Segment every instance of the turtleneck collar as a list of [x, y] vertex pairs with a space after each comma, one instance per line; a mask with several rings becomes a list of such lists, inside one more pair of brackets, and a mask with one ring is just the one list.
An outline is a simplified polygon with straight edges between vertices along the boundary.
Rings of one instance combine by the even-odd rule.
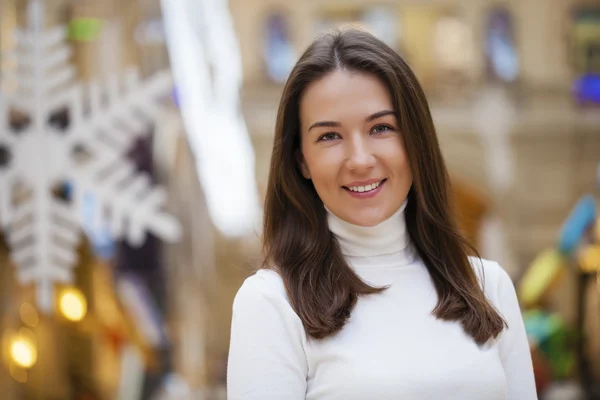
[[409, 247], [409, 238], [406, 228], [404, 212], [407, 202], [405, 201], [397, 212], [387, 219], [376, 226], [370, 227], [365, 227], [354, 225], [339, 218], [326, 208], [328, 217], [329, 230], [337, 237], [342, 252], [345, 256], [354, 257], [368, 257], [393, 254], [398, 253], [406, 253]]

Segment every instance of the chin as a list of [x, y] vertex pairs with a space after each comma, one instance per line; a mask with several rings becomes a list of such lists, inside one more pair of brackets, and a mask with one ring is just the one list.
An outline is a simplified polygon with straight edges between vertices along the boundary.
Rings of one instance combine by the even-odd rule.
[[372, 227], [377, 225], [384, 221], [386, 218], [385, 212], [381, 211], [376, 211], [370, 210], [366, 212], [348, 212], [349, 218], [347, 221], [355, 225], [363, 227]]
[[366, 228], [373, 227], [377, 225], [383, 221], [375, 220], [370, 220], [366, 221], [359, 221], [353, 224], [355, 225]]

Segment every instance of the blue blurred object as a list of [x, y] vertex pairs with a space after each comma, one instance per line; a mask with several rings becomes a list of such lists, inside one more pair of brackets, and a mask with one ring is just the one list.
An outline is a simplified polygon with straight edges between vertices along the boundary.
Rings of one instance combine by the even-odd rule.
[[[82, 205], [82, 225], [84, 233], [86, 234], [96, 255], [101, 258], [106, 260], [110, 259], [114, 256], [116, 249], [115, 243], [109, 228], [108, 222], [99, 217], [99, 206], [93, 194], [87, 191], [83, 196]], [[71, 182], [65, 182], [62, 187], [64, 198], [69, 201], [72, 199], [73, 185]]]
[[519, 72], [519, 62], [515, 44], [513, 22], [511, 13], [505, 6], [500, 6], [491, 10], [488, 17], [488, 24], [486, 38], [486, 56], [489, 70], [494, 76], [505, 82], [511, 82], [517, 79]]
[[503, 81], [510, 82], [514, 81], [518, 74], [518, 62], [515, 49], [512, 43], [504, 37], [497, 35], [490, 35], [488, 39], [488, 44], [490, 48], [491, 55], [490, 56], [491, 62], [495, 72]]
[[589, 103], [593, 103], [600, 104], [600, 74], [587, 74], [582, 76], [574, 82], [573, 89], [574, 95], [577, 101], [581, 104]]
[[128, 272], [120, 275], [117, 279], [116, 287], [119, 298], [128, 314], [134, 322], [135, 327], [141, 337], [147, 345], [155, 349], [162, 348], [168, 344], [163, 318], [153, 295], [143, 279], [139, 274], [132, 272]]
[[582, 198], [578, 202], [563, 225], [560, 233], [558, 247], [561, 252], [568, 255], [572, 254], [579, 244], [587, 229], [595, 222], [597, 214], [597, 208], [595, 198], [591, 195], [587, 195]]
[[180, 96], [179, 91], [176, 85], [175, 85], [172, 90], [171, 93], [171, 98], [176, 107], [179, 108], [181, 107]]
[[275, 83], [284, 83], [293, 67], [296, 60], [295, 52], [288, 33], [287, 20], [284, 15], [278, 13], [274, 13], [267, 18], [266, 25], [266, 40], [264, 54], [268, 75]]

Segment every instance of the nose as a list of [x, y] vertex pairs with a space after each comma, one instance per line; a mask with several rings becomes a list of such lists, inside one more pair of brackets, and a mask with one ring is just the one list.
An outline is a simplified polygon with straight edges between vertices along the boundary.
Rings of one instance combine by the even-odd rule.
[[348, 142], [348, 150], [347, 165], [348, 169], [358, 171], [363, 170], [367, 170], [375, 166], [376, 160], [373, 150], [369, 144], [368, 138], [362, 137], [363, 135], [362, 135]]

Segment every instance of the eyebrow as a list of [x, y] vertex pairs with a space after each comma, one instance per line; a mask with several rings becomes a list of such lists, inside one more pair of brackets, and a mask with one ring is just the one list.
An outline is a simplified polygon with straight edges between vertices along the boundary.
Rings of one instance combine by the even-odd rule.
[[[365, 118], [365, 122], [370, 122], [385, 116], [390, 115], [395, 115], [396, 113], [392, 110], [382, 110], [371, 115]], [[311, 125], [308, 130], [309, 131], [314, 128], [321, 127], [339, 127], [342, 125], [336, 121], [320, 121]]]

